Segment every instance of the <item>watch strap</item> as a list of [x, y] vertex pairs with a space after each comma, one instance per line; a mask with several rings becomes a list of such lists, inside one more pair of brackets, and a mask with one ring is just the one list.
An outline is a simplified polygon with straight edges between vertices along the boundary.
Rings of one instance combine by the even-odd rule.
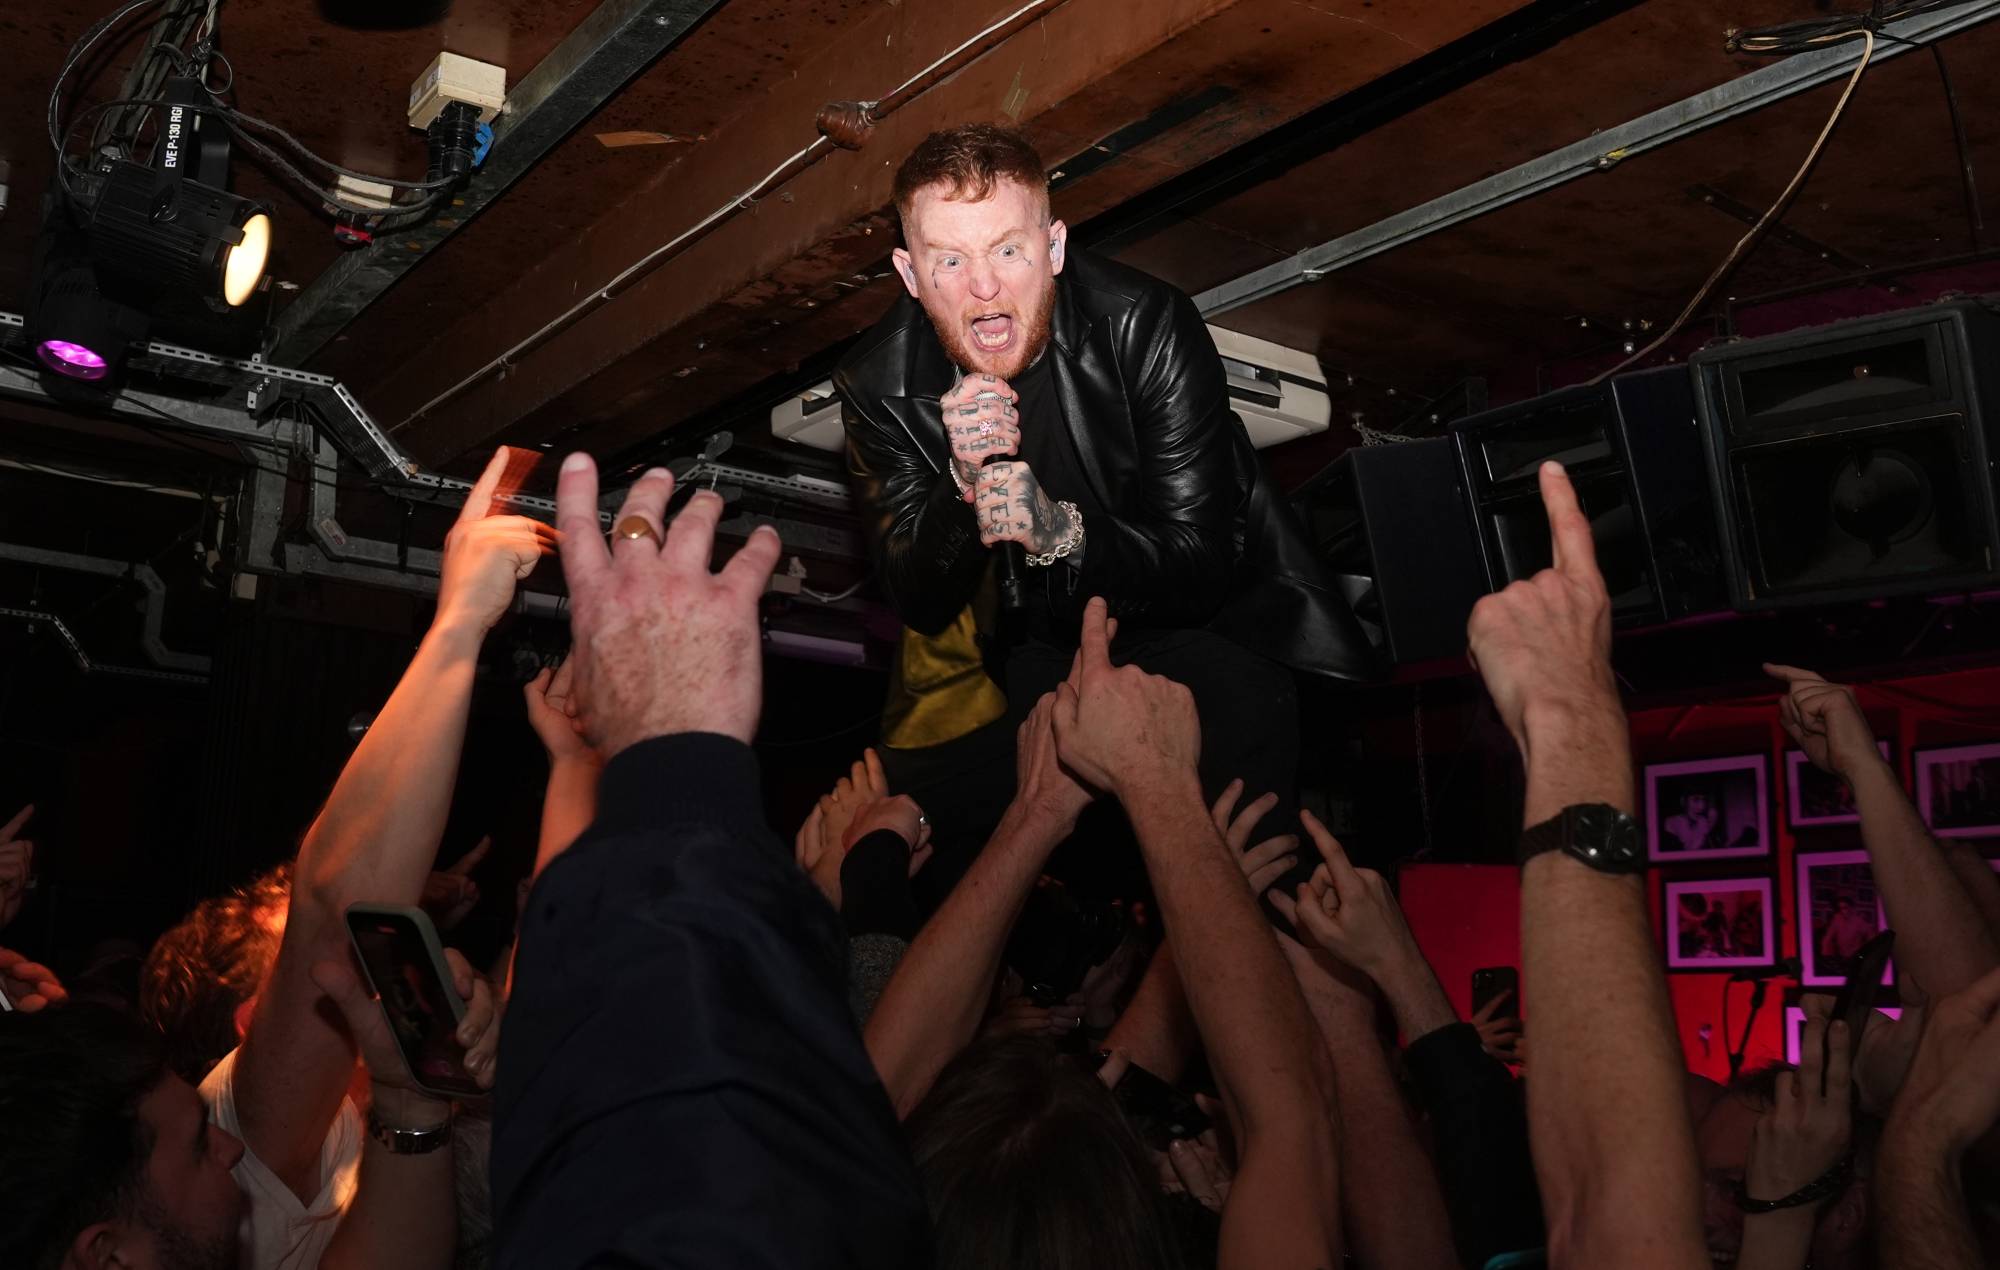
[[450, 1144], [453, 1136], [453, 1120], [449, 1117], [439, 1125], [421, 1129], [413, 1129], [389, 1125], [380, 1120], [371, 1108], [368, 1118], [368, 1129], [371, 1136], [394, 1155], [419, 1155], [428, 1154]]

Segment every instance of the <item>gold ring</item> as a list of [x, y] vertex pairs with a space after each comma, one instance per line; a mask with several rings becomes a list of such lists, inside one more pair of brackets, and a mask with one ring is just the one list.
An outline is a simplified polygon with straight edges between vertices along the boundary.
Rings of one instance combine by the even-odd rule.
[[657, 531], [648, 519], [641, 515], [634, 514], [624, 517], [614, 526], [613, 535], [619, 539], [634, 540], [644, 538], [652, 540], [657, 548], [662, 543]]

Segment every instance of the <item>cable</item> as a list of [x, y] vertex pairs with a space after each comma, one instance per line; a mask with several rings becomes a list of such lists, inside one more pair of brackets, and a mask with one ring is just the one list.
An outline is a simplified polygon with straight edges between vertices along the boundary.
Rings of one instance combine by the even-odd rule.
[[[595, 288], [569, 308], [422, 405], [408, 416], [404, 423], [420, 418], [463, 392], [596, 305], [610, 299], [621, 285], [711, 226], [759, 200], [770, 185], [795, 165], [803, 165], [833, 148], [830, 139], [822, 135], [784, 161], [758, 181], [661, 246], [648, 252], [601, 287]], [[878, 101], [866, 103], [871, 119], [886, 102], [891, 110], [903, 94], [983, 40], [1038, 9], [1059, 5], [1066, 0], [1032, 0], [1007, 16], [991, 24], [903, 82]]]
[[1940, 77], [1952, 125], [1960, 167], [1973, 251], [1983, 250], [1984, 222], [1977, 190], [1972, 157], [1955, 90], [1941, 46], [1933, 43], [1931, 48]]
[[851, 598], [871, 582], [874, 578], [870, 575], [840, 591], [831, 593], [823, 592], [801, 585], [800, 593], [822, 604], [835, 604]]
[[1676, 318], [1664, 328], [1658, 336], [1619, 363], [1588, 381], [1591, 385], [1599, 384], [1650, 356], [1680, 331], [1716, 286], [1736, 265], [1748, 249], [1788, 204], [1810, 171], [1842, 115], [1874, 52], [1876, 36], [1871, 28], [1863, 27], [1835, 36], [1817, 37], [1828, 40], [1844, 40], [1860, 36], [1865, 42], [1864, 50], [1826, 122], [1795, 174], [1770, 206], [1738, 241], [1721, 263], [1708, 277]]

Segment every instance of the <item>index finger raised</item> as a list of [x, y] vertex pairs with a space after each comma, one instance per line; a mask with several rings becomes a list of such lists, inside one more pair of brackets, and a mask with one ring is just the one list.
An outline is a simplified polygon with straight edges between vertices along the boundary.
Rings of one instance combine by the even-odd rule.
[[1360, 884], [1359, 877], [1341, 845], [1311, 811], [1301, 808], [1299, 814], [1301, 823], [1312, 838], [1325, 863], [1337, 894], [1344, 898], [1355, 893]]
[[1091, 597], [1083, 615], [1079, 653], [1079, 668], [1086, 677], [1094, 671], [1108, 670], [1110, 666], [1108, 651], [1110, 639], [1108, 627], [1108, 604], [1103, 597]]
[[34, 813], [35, 809], [34, 804], [29, 804], [20, 809], [0, 830], [0, 842], [10, 841], [17, 835]]
[[557, 481], [557, 526], [562, 535], [560, 553], [566, 581], [573, 598], [593, 587], [610, 568], [610, 554], [601, 526], [598, 509], [598, 474], [593, 460], [586, 454], [576, 451], [565, 458]]
[[468, 493], [461, 507], [457, 522], [462, 524], [481, 519], [489, 514], [495, 493], [509, 462], [509, 447], [501, 446], [496, 448], [487, 465]]
[[1591, 528], [1566, 471], [1559, 462], [1549, 461], [1542, 464], [1539, 472], [1540, 490], [1550, 524], [1553, 567], [1560, 573], [1594, 579], [1599, 577]]

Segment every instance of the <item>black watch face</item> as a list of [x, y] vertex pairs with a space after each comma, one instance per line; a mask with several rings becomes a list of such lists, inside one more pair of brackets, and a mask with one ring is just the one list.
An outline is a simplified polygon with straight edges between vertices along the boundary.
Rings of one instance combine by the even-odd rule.
[[1600, 869], [1620, 871], [1642, 869], [1645, 863], [1636, 820], [1608, 805], [1594, 804], [1571, 809], [1567, 847], [1572, 854]]

